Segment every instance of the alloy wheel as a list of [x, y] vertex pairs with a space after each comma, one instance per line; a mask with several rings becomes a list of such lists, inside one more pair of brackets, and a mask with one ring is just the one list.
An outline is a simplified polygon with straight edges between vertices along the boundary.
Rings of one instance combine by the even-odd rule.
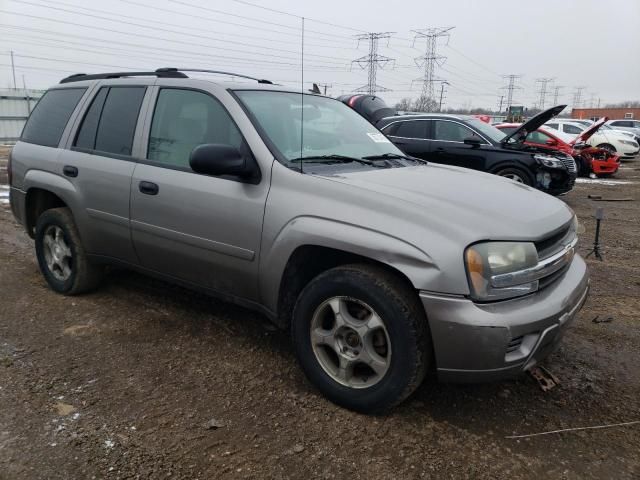
[[55, 225], [51, 225], [47, 227], [43, 236], [43, 251], [45, 260], [47, 267], [53, 276], [58, 280], [64, 282], [71, 276], [73, 263], [73, 256], [71, 250], [64, 237], [64, 233], [61, 228]]

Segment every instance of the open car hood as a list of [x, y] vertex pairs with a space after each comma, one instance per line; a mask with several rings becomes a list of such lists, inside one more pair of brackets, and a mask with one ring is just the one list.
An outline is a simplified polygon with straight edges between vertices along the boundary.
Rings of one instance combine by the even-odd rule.
[[570, 143], [572, 146], [578, 143], [582, 143], [587, 142], [588, 139], [597, 132], [598, 129], [607, 121], [608, 121], [608, 117], [602, 117], [602, 118], [589, 127], [580, 134], [573, 140]]
[[528, 133], [536, 130], [548, 121], [559, 114], [567, 105], [558, 105], [542, 112], [536, 115], [524, 123], [510, 134], [504, 137], [501, 141], [504, 145], [513, 139], [519, 143], [523, 143]]

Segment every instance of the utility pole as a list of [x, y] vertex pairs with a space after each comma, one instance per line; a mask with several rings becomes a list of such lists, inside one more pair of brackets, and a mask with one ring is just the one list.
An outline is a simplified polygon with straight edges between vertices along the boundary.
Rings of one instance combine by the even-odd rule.
[[13, 77], [13, 88], [16, 89], [17, 89], [16, 80], [15, 70], [14, 59], [14, 54], [13, 50], [10, 51], [11, 61], [11, 65]]
[[522, 87], [516, 86], [516, 81], [522, 77], [521, 75], [511, 74], [501, 76], [507, 81], [507, 85], [501, 88], [507, 90], [507, 98], [506, 107], [507, 113], [511, 107], [513, 103], [513, 97], [514, 91], [523, 89]]
[[499, 102], [498, 113], [502, 113], [502, 108], [504, 97], [504, 95], [500, 95], [499, 100]]
[[359, 40], [367, 40], [369, 44], [369, 54], [352, 61], [352, 66], [354, 62], [363, 69], [368, 68], [368, 81], [367, 85], [358, 88], [354, 91], [359, 92], [363, 91], [374, 96], [377, 91], [386, 91], [390, 90], [376, 84], [377, 71], [378, 67], [383, 68], [390, 63], [394, 62], [394, 59], [384, 56], [378, 54], [378, 43], [380, 39], [389, 39], [394, 32], [372, 32], [355, 36]]
[[332, 88], [333, 85], [332, 84], [328, 84], [318, 83], [318, 86], [323, 88], [324, 95], [326, 96], [328, 87], [329, 88]]
[[557, 85], [555, 86], [554, 87], [553, 105], [558, 105], [559, 91], [563, 88], [565, 87]]
[[546, 97], [548, 84], [555, 80], [552, 78], [538, 78], [535, 82], [540, 84], [540, 89], [538, 92], [539, 96], [538, 107], [540, 110], [544, 110], [545, 106]]
[[441, 89], [440, 96], [439, 107], [438, 111], [441, 112], [442, 110], [443, 100], [445, 85], [449, 85], [449, 84], [446, 80], [441, 82]]
[[591, 92], [590, 94], [590, 98], [589, 105], [590, 103], [590, 108], [594, 108], [596, 104], [596, 94], [595, 92]]
[[437, 50], [439, 39], [444, 38], [449, 39], [450, 32], [454, 27], [435, 27], [414, 31], [414, 46], [417, 39], [426, 38], [426, 47], [424, 55], [415, 58], [414, 60], [417, 66], [424, 68], [423, 76], [413, 81], [420, 81], [422, 84], [422, 89], [419, 101], [423, 109], [431, 104], [435, 104], [434, 95], [434, 84], [437, 82], [443, 82], [443, 80], [436, 77], [436, 66], [442, 66], [446, 60], [446, 56], [438, 55]]
[[574, 87], [574, 90], [572, 106], [574, 109], [579, 108], [581, 108], [582, 102], [582, 92], [587, 88], [584, 86], [580, 86], [578, 87]]
[[31, 108], [30, 101], [31, 101], [26, 85], [25, 75], [23, 74], [22, 76], [23, 86], [25, 97], [27, 104], [27, 109], [29, 116], [31, 113]]

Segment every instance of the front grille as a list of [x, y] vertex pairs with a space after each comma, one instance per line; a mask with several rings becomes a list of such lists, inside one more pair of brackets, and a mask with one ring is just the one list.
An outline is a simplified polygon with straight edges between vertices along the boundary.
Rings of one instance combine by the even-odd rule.
[[538, 257], [542, 259], [546, 258], [558, 252], [563, 249], [565, 245], [571, 241], [575, 235], [575, 232], [573, 232], [572, 223], [569, 223], [548, 237], [535, 243], [536, 248], [538, 252]]
[[577, 172], [577, 167], [575, 161], [572, 156], [566, 155], [567, 156], [564, 155], [559, 157], [559, 158], [569, 173], [574, 174], [578, 173]]
[[510, 340], [510, 341], [507, 345], [506, 354], [511, 353], [519, 349], [522, 343], [524, 337], [522, 334], [521, 336], [515, 337]]

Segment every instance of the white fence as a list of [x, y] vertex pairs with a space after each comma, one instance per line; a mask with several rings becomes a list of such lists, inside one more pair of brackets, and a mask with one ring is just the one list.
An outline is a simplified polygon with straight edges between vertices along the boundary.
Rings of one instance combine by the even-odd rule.
[[19, 138], [27, 118], [44, 91], [40, 90], [22, 89], [0, 89], [0, 144], [14, 142]]

